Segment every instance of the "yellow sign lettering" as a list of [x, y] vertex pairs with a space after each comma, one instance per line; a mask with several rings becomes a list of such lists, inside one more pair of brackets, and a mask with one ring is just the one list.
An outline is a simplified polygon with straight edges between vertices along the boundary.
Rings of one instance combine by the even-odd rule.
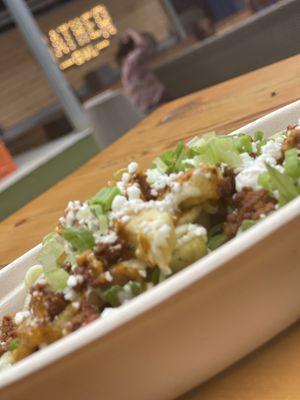
[[80, 66], [98, 56], [100, 52], [110, 45], [110, 38], [116, 34], [117, 30], [106, 7], [102, 5], [99, 5], [77, 17], [62, 24], [56, 28], [49, 31], [49, 36], [50, 42], [54, 56], [60, 60], [60, 67], [63, 71], [75, 65]]

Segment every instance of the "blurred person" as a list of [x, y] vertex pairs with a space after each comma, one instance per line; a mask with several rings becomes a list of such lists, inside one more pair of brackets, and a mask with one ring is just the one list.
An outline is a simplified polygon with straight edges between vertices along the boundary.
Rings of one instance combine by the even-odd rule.
[[148, 113], [152, 111], [157, 107], [167, 101], [168, 97], [164, 86], [151, 70], [148, 64], [149, 59], [156, 53], [157, 43], [153, 35], [146, 33], [139, 33], [131, 29], [127, 29], [121, 36], [119, 48], [116, 57], [118, 63], [121, 67], [121, 73], [122, 81], [126, 94], [135, 106], [143, 112]]
[[215, 30], [214, 23], [209, 13], [209, 11], [206, 7], [206, 4], [201, 1], [197, 0], [174, 0], [173, 2], [174, 6], [180, 17], [180, 21], [184, 28], [186, 33], [193, 36], [198, 40], [202, 40], [214, 34]]
[[193, 34], [198, 40], [202, 40], [208, 37], [213, 35], [215, 32], [215, 26], [213, 22], [210, 18], [206, 17], [203, 17], [195, 22], [193, 26]]

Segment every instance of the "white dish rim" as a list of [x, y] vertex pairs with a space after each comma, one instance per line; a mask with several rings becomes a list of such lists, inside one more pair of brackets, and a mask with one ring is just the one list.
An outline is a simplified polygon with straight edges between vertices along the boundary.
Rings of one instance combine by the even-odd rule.
[[[107, 318], [99, 319], [22, 360], [17, 363], [11, 368], [0, 373], [0, 390], [32, 374], [58, 360], [102, 337], [158, 305], [214, 271], [220, 268], [227, 262], [248, 249], [292, 220], [296, 215], [300, 214], [300, 196], [247, 231], [222, 246], [152, 289], [120, 307], [119, 312]], [[0, 282], [7, 273], [16, 266], [35, 256], [41, 245], [39, 244], [17, 259], [0, 271]], [[300, 100], [276, 110], [239, 129], [235, 130], [232, 134], [249, 129], [255, 124], [266, 121], [279, 112], [300, 105]]]

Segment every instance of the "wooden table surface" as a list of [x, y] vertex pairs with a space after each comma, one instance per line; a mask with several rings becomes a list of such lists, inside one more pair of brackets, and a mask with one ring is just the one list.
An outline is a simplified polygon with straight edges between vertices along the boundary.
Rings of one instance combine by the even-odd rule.
[[[300, 93], [300, 55], [299, 55], [177, 100], [162, 107], [147, 118], [127, 135], [95, 157], [75, 172], [0, 224], [0, 266], [5, 265], [38, 243], [44, 235], [51, 230], [68, 201], [78, 199], [83, 200], [89, 197], [111, 177], [112, 173], [128, 164], [131, 160], [138, 160], [142, 167], [146, 167], [154, 156], [174, 145], [181, 139], [187, 139], [195, 135], [213, 130], [223, 133], [227, 133], [279, 107], [299, 99]], [[293, 400], [300, 399], [300, 323], [296, 325], [264, 347], [209, 382], [182, 397], [181, 400]]]

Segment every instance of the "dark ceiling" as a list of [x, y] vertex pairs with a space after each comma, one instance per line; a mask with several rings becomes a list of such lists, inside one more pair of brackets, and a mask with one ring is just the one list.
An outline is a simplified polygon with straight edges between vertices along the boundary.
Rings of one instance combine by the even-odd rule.
[[[26, 0], [26, 2], [30, 8], [32, 12], [36, 15], [42, 14], [46, 12], [67, 2], [75, 1], [77, 0]], [[6, 31], [14, 26], [13, 22], [8, 11], [7, 11], [3, 1], [0, 0], [0, 32]]]

